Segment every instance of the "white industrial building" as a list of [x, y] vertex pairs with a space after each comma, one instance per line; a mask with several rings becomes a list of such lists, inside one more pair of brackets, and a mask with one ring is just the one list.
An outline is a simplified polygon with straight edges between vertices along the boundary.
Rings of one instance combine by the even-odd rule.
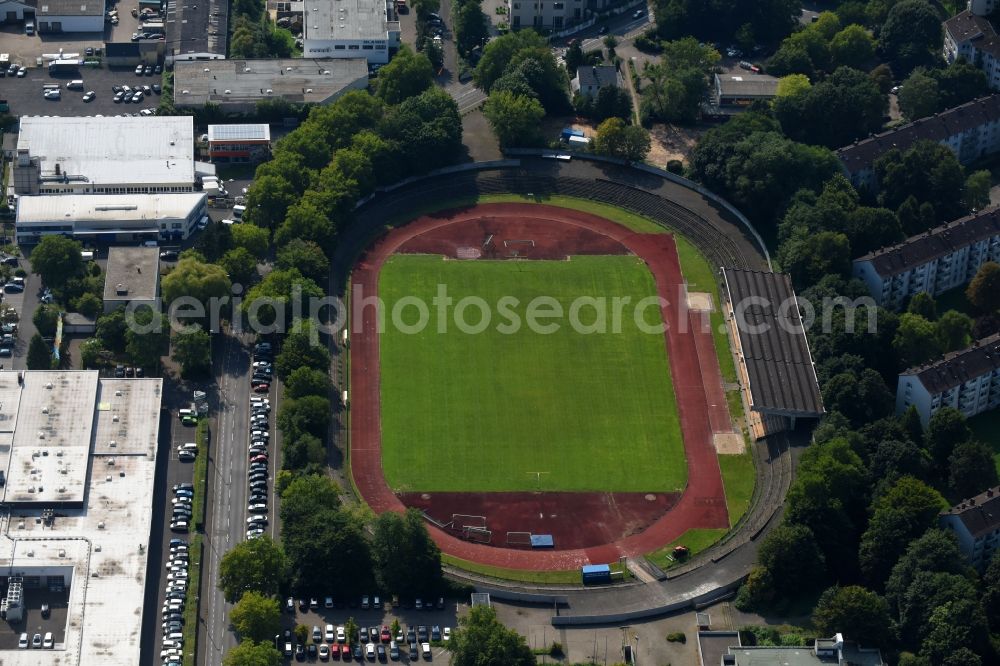
[[1000, 262], [1000, 208], [995, 207], [950, 222], [886, 248], [881, 248], [853, 261], [853, 275], [864, 281], [876, 303], [886, 307], [902, 307], [910, 297], [922, 291], [934, 296], [969, 283], [986, 261]]
[[968, 417], [1000, 407], [1000, 333], [986, 338], [975, 342], [968, 348], [950, 353], [941, 358], [926, 365], [909, 369], [899, 375], [897, 387], [896, 412], [901, 415], [914, 405], [925, 427], [933, 414], [943, 407], [953, 407]]
[[5, 23], [16, 23], [24, 20], [26, 14], [29, 18], [34, 12], [35, 8], [34, 4], [20, 0], [0, 0], [0, 22]]
[[262, 60], [177, 61], [174, 65], [174, 104], [179, 108], [201, 107], [210, 102], [219, 105], [223, 111], [238, 113], [254, 113], [258, 102], [269, 99], [282, 99], [291, 103], [330, 104], [349, 90], [365, 90], [369, 85], [367, 61], [359, 55], [352, 58], [316, 60], [298, 58]]
[[35, 244], [45, 235], [63, 235], [87, 242], [109, 243], [165, 240], [172, 241], [186, 239], [208, 215], [206, 194], [202, 192], [144, 194], [142, 195], [44, 195], [20, 197], [17, 207], [15, 229], [18, 244]]
[[991, 95], [915, 121], [892, 130], [857, 141], [836, 151], [845, 172], [855, 187], [873, 189], [876, 183], [874, 165], [876, 160], [891, 149], [906, 150], [919, 140], [930, 140], [950, 148], [962, 164], [968, 164], [976, 160], [1000, 151], [1000, 95]]
[[305, 0], [303, 8], [303, 58], [364, 58], [370, 64], [386, 64], [400, 44], [400, 31], [399, 22], [395, 20], [393, 5], [387, 0]]
[[35, 14], [38, 33], [99, 33], [103, 35], [105, 24], [104, 18], [105, 10], [104, 0], [37, 0]]
[[197, 167], [194, 157], [194, 126], [192, 116], [108, 117], [34, 117], [21, 117], [15, 160], [12, 169], [14, 189], [17, 194], [143, 194], [193, 191]]
[[945, 21], [943, 25], [944, 29], [943, 54], [948, 63], [952, 63], [960, 57], [974, 64], [984, 72], [991, 89], [1000, 89], [1000, 39], [989, 17], [997, 6], [996, 0], [968, 0], [967, 9]]
[[[148, 568], [162, 391], [162, 379], [100, 379], [98, 371], [0, 371], [0, 467], [6, 482], [0, 491], [5, 510], [0, 517], [0, 559], [5, 563], [0, 576], [0, 608], [6, 611], [7, 622], [0, 624], [0, 661], [6, 666], [84, 666], [140, 663], [141, 639]], [[17, 649], [17, 633], [53, 633], [53, 649]], [[52, 608], [50, 618], [41, 618], [40, 605], [47, 602]]]

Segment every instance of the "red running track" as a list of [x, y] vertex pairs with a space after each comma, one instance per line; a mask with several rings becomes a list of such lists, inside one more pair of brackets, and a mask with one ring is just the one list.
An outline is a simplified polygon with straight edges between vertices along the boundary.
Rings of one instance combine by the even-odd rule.
[[[685, 290], [673, 236], [666, 234], [639, 234], [603, 218], [573, 210], [537, 204], [486, 204], [424, 216], [383, 236], [359, 261], [352, 275], [352, 294], [361, 288], [365, 297], [376, 296], [379, 272], [386, 259], [413, 238], [434, 231], [436, 236], [454, 224], [459, 235], [463, 223], [478, 224], [486, 217], [502, 227], [506, 219], [514, 222], [522, 234], [527, 225], [537, 225], [538, 236], [550, 236], [554, 228], [564, 227], [567, 238], [580, 237], [583, 228], [614, 240], [647, 263], [665, 304], [661, 311], [668, 328], [665, 338], [677, 402], [688, 469], [688, 485], [676, 505], [642, 532], [596, 547], [555, 551], [528, 551], [484, 545], [462, 540], [431, 525], [429, 530], [442, 551], [452, 556], [493, 566], [531, 570], [568, 570], [585, 564], [614, 562], [621, 556], [639, 556], [670, 543], [690, 528], [727, 528], [729, 524], [722, 479], [712, 439], [713, 427], [718, 424], [726, 402], [710, 404], [705, 385], [717, 384], [721, 393], [721, 377], [708, 332], [708, 345], [695, 339], [706, 332], [694, 326], [701, 314], [687, 311]], [[404, 511], [406, 507], [387, 485], [381, 470], [379, 347], [375, 307], [365, 307], [351, 325], [351, 472], [358, 491], [375, 512]], [[563, 253], [571, 256], [574, 248], [567, 245]]]

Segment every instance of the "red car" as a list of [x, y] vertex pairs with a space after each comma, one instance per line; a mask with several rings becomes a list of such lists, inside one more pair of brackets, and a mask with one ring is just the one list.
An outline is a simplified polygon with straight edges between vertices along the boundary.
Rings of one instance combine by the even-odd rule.
[[380, 640], [384, 643], [388, 643], [392, 640], [390, 631], [388, 626], [383, 625], [381, 629], [380, 636]]
[[251, 458], [250, 462], [268, 462], [268, 456], [265, 454], [259, 454], [252, 458]]
[[340, 650], [342, 657], [344, 661], [349, 661], [351, 657], [351, 650], [349, 645], [345, 643], [340, 646]]
[[269, 384], [265, 383], [260, 383], [253, 386], [253, 391], [258, 394], [265, 393], [269, 393]]

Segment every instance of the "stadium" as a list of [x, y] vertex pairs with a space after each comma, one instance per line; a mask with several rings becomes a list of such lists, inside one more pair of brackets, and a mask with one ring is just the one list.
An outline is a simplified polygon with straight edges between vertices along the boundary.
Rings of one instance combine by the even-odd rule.
[[727, 204], [678, 180], [626, 166], [528, 158], [458, 169], [380, 192], [358, 212], [361, 226], [382, 231], [357, 240], [351, 276], [349, 455], [352, 480], [360, 496], [377, 512], [415, 507], [423, 512], [434, 537], [449, 561], [520, 570], [565, 570], [651, 554], [690, 540], [710, 543], [729, 531], [748, 512], [756, 473], [746, 442], [815, 409], [771, 409], [737, 387], [755, 383], [738, 341], [731, 347], [723, 266], [753, 275], [770, 272], [753, 230]]

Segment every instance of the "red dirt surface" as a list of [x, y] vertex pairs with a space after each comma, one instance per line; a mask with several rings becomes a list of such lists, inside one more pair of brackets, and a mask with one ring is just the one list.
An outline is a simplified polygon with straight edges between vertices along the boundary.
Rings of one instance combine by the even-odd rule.
[[418, 493], [398, 493], [404, 505], [421, 509], [438, 522], [452, 525], [448, 532], [461, 537], [464, 525], [479, 526], [479, 522], [465, 518], [453, 519], [454, 513], [469, 516], [488, 516], [486, 527], [492, 532], [491, 546], [506, 546], [506, 532], [527, 532], [553, 535], [556, 550], [569, 550], [599, 546], [642, 532], [676, 504], [682, 493], [650, 493], [542, 492], [492, 492], [474, 493], [464, 492]]
[[[573, 210], [537, 204], [502, 203], [481, 205], [425, 216], [392, 231], [377, 241], [356, 266], [351, 278], [355, 295], [360, 288], [366, 298], [377, 294], [378, 274], [387, 257], [398, 251], [420, 251], [467, 257], [477, 247], [484, 258], [513, 256], [508, 251], [515, 247], [535, 258], [557, 258], [580, 253], [621, 254], [621, 247], [646, 261], [665, 304], [661, 311], [668, 328], [665, 336], [688, 467], [688, 486], [672, 509], [656, 518], [645, 530], [598, 545], [561, 550], [533, 551], [472, 543], [431, 525], [430, 532], [443, 551], [451, 556], [493, 566], [532, 570], [567, 570], [589, 563], [609, 563], [623, 556], [639, 556], [671, 542], [690, 528], [724, 528], [730, 526], [721, 475], [711, 435], [719, 423], [730, 423], [710, 332], [694, 333], [699, 314], [687, 311], [685, 290], [673, 237], [667, 234], [639, 234], [603, 218]], [[376, 512], [405, 510], [404, 502], [387, 486], [381, 470], [379, 351], [375, 308], [367, 307], [351, 323], [351, 472], [358, 491]], [[503, 493], [495, 493], [498, 503], [490, 503], [488, 494], [465, 494], [490, 520], [525, 525], [539, 512], [539, 504], [526, 503], [516, 512]], [[711, 399], [705, 386], [718, 383], [721, 405], [713, 389]], [[503, 241], [534, 239], [535, 247]], [[482, 246], [490, 232], [495, 235], [491, 245]], [[572, 243], [575, 238], [581, 243], [581, 253]], [[571, 505], [575, 493], [565, 493]], [[618, 520], [610, 513], [605, 520]], [[605, 500], [605, 511], [612, 511]]]

